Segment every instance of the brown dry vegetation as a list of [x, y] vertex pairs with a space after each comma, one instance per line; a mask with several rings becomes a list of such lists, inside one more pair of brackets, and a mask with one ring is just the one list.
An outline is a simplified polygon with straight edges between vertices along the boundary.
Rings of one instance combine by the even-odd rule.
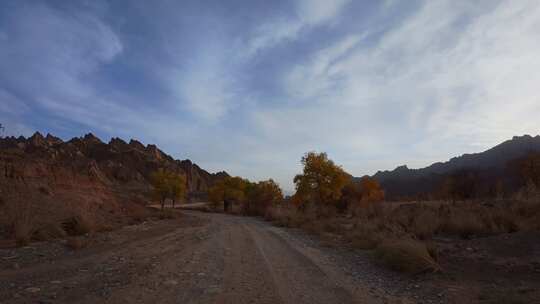
[[24, 246], [33, 241], [42, 241], [65, 238], [69, 236], [78, 236], [103, 231], [109, 231], [126, 224], [133, 224], [141, 222], [149, 218], [158, 218], [158, 212], [136, 202], [130, 202], [120, 205], [113, 204], [109, 205], [84, 200], [78, 201], [64, 201], [52, 199], [50, 195], [45, 195], [22, 182], [11, 183], [10, 187], [1, 187], [2, 198], [0, 204], [0, 237], [11, 240], [18, 246]]
[[352, 247], [364, 250], [375, 250], [384, 262], [395, 269], [411, 272], [439, 270], [436, 262], [437, 252], [433, 239], [440, 237], [460, 239], [467, 239], [523, 231], [540, 230], [540, 200], [535, 199], [485, 202], [480, 201], [408, 203], [404, 204], [385, 202], [372, 203], [357, 207], [344, 214], [340, 214], [335, 211], [324, 217], [316, 216], [321, 213], [310, 210], [301, 211], [292, 204], [285, 204], [273, 207], [267, 213], [266, 219], [272, 221], [279, 226], [301, 228], [309, 232], [323, 236], [329, 233], [340, 236]]
[[85, 248], [88, 244], [87, 240], [80, 236], [76, 237], [71, 237], [67, 239], [66, 244], [67, 247], [73, 250], [79, 250]]
[[412, 273], [435, 272], [442, 270], [435, 260], [437, 255], [431, 255], [433, 254], [424, 243], [410, 239], [404, 239], [402, 240], [387, 240], [383, 242], [376, 248], [375, 253], [380, 260], [394, 269], [400, 271]]

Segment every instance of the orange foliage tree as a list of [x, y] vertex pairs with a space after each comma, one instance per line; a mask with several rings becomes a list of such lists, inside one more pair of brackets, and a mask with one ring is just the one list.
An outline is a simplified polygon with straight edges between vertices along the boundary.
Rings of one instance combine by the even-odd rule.
[[164, 210], [165, 202], [168, 198], [172, 200], [173, 208], [176, 200], [181, 199], [186, 195], [187, 190], [187, 186], [186, 179], [184, 175], [171, 172], [160, 169], [151, 174], [151, 181], [154, 188], [154, 195], [159, 201], [161, 205], [161, 209]]
[[362, 201], [373, 202], [380, 201], [384, 200], [384, 192], [379, 183], [374, 179], [367, 176], [363, 176], [360, 181], [361, 197]]
[[273, 206], [283, 201], [283, 194], [281, 189], [277, 183], [274, 180], [270, 179], [269, 180], [263, 181], [256, 183], [249, 183], [246, 189], [246, 193], [247, 199], [244, 205], [244, 213], [251, 215], [265, 215], [269, 207]]
[[220, 203], [225, 203], [225, 209], [227, 209], [228, 205], [234, 203], [243, 203], [246, 197], [245, 191], [249, 181], [245, 180], [240, 177], [227, 177], [220, 180], [209, 189], [209, 199], [213, 204], [216, 209]]
[[342, 191], [342, 197], [341, 201], [339, 205], [340, 209], [352, 208], [374, 202], [384, 201], [384, 192], [379, 183], [374, 179], [368, 176], [364, 176], [358, 181], [352, 181], [345, 186]]
[[294, 200], [303, 208], [308, 204], [312, 204], [316, 206], [321, 205], [336, 205], [339, 201], [342, 194], [342, 190], [345, 186], [351, 180], [351, 176], [345, 172], [342, 168], [329, 159], [326, 153], [307, 152], [302, 158], [301, 162], [303, 166], [303, 173], [295, 176], [294, 181], [296, 188], [296, 192]]

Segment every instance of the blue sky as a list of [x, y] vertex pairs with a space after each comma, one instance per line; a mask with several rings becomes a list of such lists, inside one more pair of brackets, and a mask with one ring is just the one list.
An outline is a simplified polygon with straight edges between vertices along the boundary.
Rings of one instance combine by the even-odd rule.
[[390, 169], [403, 164], [419, 167], [463, 153], [481, 151], [516, 135], [539, 133], [540, 33], [540, 1], [396, 1], [308, 0], [286, 1], [37, 1], [5, 0], [0, 3], [0, 119], [9, 135], [30, 135], [35, 131], [55, 134], [65, 139], [91, 132], [108, 141], [110, 137], [136, 138], [145, 143], [154, 143], [176, 158], [188, 158], [211, 171], [223, 170], [255, 180], [274, 178], [288, 191], [293, 189], [292, 178], [300, 169], [299, 160], [306, 151], [324, 151], [353, 175], [371, 174], [380, 169]]

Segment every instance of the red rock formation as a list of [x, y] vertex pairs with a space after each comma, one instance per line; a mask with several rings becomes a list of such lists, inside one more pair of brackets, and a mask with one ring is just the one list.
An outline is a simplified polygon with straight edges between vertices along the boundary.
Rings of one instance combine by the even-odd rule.
[[64, 205], [83, 205], [109, 209], [113, 211], [123, 208], [123, 204], [133, 201], [143, 202], [151, 200], [151, 191], [150, 176], [155, 170], [162, 168], [187, 175], [188, 197], [193, 200], [204, 199], [207, 190], [214, 182], [228, 175], [224, 173], [212, 174], [202, 169], [188, 160], [182, 161], [174, 159], [153, 145], [145, 146], [134, 139], [128, 143], [118, 138], [114, 138], [107, 144], [92, 134], [88, 134], [81, 138], [74, 138], [66, 142], [49, 134], [45, 138], [38, 132], [29, 138], [19, 137], [0, 138], [0, 209], [3, 200], [10, 196], [24, 196], [47, 209]]

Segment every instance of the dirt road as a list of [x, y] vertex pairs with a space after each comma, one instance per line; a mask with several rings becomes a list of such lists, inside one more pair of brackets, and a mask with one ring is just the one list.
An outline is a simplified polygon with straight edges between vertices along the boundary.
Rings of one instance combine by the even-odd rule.
[[403, 297], [397, 298], [371, 288], [355, 279], [347, 265], [318, 248], [298, 240], [286, 230], [272, 226], [258, 219], [218, 214], [184, 212], [184, 216], [176, 220], [150, 222], [143, 225], [131, 226], [96, 239], [88, 248], [75, 252], [65, 249], [61, 243], [52, 244], [43, 243], [20, 249], [0, 251], [0, 303], [232, 303], [394, 303], [408, 303]]

